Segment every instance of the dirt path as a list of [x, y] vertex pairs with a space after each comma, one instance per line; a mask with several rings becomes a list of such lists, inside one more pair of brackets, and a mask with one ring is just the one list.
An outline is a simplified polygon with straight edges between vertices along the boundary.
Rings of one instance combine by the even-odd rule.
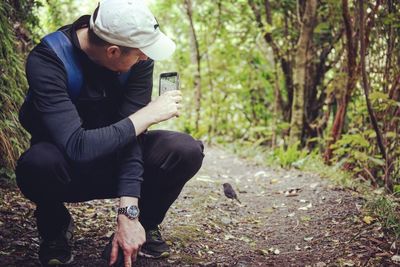
[[[275, 170], [253, 164], [219, 149], [207, 147], [203, 169], [188, 183], [177, 202], [173, 205], [162, 226], [164, 236], [172, 246], [173, 254], [168, 260], [152, 261], [140, 259], [135, 266], [324, 266], [395, 266], [391, 261], [387, 243], [379, 226], [365, 224], [360, 218], [361, 199], [354, 193], [336, 188], [316, 175], [294, 171]], [[22, 198], [16, 187], [2, 181], [0, 192], [0, 266], [39, 266], [36, 254], [38, 242], [32, 217], [34, 206]], [[98, 257], [114, 227], [114, 212], [115, 200], [100, 200], [81, 204], [70, 205], [77, 227], [74, 248], [76, 257], [73, 266], [108, 266]], [[229, 182], [236, 188], [242, 204], [230, 200], [224, 197], [222, 187], [223, 182]]]

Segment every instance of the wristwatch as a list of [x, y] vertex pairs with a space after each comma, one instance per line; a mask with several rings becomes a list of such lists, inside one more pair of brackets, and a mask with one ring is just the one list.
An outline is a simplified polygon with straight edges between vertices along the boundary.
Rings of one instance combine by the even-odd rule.
[[117, 213], [120, 214], [122, 214], [126, 216], [130, 219], [133, 220], [138, 218], [139, 216], [139, 209], [138, 207], [134, 205], [130, 205], [130, 206], [123, 207], [118, 209]]

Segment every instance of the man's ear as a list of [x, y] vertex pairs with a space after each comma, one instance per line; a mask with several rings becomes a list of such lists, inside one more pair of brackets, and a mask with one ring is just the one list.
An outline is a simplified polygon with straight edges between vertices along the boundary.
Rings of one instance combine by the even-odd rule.
[[116, 58], [120, 57], [121, 53], [121, 49], [119, 47], [115, 45], [111, 45], [106, 48], [106, 52], [107, 56], [110, 60], [112, 58]]

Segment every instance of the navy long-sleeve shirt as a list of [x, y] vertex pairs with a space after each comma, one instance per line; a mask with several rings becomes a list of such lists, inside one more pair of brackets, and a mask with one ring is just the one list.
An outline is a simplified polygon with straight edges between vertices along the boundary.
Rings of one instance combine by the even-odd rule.
[[81, 49], [79, 43], [76, 30], [88, 26], [90, 16], [83, 16], [75, 22], [60, 29], [70, 38], [79, 55], [79, 62], [82, 67], [84, 80], [83, 86], [77, 100], [73, 102], [68, 94], [67, 85], [67, 75], [63, 63], [52, 50], [42, 43], [38, 44], [31, 52], [28, 57], [26, 67], [26, 73], [29, 85], [30, 97], [23, 105], [20, 112], [20, 119], [22, 124], [32, 135], [31, 143], [43, 142], [50, 142], [56, 145], [72, 164], [82, 164], [91, 163], [102, 158], [118, 153], [119, 157], [118, 170], [118, 195], [139, 197], [143, 171], [142, 153], [137, 141], [134, 126], [128, 116], [135, 112], [149, 103], [151, 99], [153, 67], [153, 60], [140, 61], [132, 67], [127, 83], [122, 86], [118, 80], [118, 73], [109, 70], [91, 61]]

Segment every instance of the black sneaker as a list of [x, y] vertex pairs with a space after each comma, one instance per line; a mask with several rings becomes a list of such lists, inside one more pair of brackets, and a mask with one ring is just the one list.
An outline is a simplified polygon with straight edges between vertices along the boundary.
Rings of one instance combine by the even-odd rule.
[[139, 252], [139, 256], [158, 259], [159, 258], [165, 258], [169, 257], [170, 253], [170, 248], [162, 238], [161, 234], [158, 228], [157, 228], [147, 231], [146, 232], [146, 241], [141, 248]]
[[46, 240], [44, 238], [41, 242], [39, 252], [39, 260], [43, 266], [51, 266], [66, 265], [72, 263], [73, 257], [71, 250], [71, 241], [73, 236], [74, 223], [72, 217], [67, 228], [63, 232], [60, 236], [52, 240]]

